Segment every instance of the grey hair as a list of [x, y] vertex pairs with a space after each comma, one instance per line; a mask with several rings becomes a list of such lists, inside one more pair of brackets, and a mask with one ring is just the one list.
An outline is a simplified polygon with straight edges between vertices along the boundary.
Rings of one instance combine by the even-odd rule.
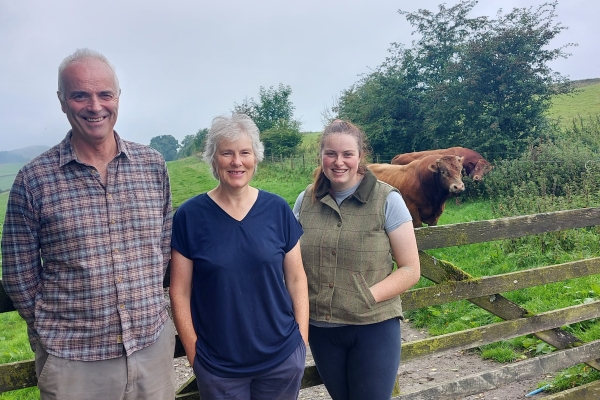
[[260, 140], [259, 131], [253, 120], [248, 116], [244, 114], [234, 114], [230, 117], [226, 116], [218, 116], [213, 119], [211, 127], [206, 136], [206, 140], [203, 155], [203, 160], [210, 165], [212, 174], [215, 179], [220, 180], [216, 168], [215, 157], [219, 145], [223, 140], [230, 141], [238, 140], [243, 135], [248, 135], [251, 139], [253, 151], [256, 161], [254, 172], [256, 172], [257, 164], [263, 160], [264, 156], [264, 145]]
[[64, 73], [65, 69], [72, 63], [86, 59], [95, 59], [105, 63], [109, 67], [113, 74], [118, 94], [120, 94], [120, 88], [118, 79], [115, 68], [104, 55], [96, 51], [86, 48], [78, 49], [72, 54], [63, 59], [58, 69], [58, 91], [60, 99], [64, 101], [66, 97], [65, 91]]

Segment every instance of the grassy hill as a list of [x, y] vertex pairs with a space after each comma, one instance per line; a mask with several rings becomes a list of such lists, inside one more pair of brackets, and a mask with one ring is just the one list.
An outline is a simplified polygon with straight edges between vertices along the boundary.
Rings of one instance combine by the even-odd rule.
[[18, 171], [25, 164], [21, 163], [14, 163], [10, 164], [0, 164], [0, 192], [8, 191], [12, 185]]
[[[8, 198], [8, 192], [3, 192], [5, 193], [0, 193], [0, 238], [2, 235], [2, 233], [6, 210]], [[0, 257], [0, 267], [1, 265], [1, 255]], [[1, 267], [0, 270], [1, 272]]]
[[[271, 163], [266, 161], [259, 165], [256, 175], [251, 183], [252, 186], [281, 195], [292, 207], [299, 193], [304, 190], [312, 178], [312, 172], [316, 165], [316, 161], [308, 154], [317, 154], [317, 149], [319, 132], [304, 132], [300, 151], [306, 154], [303, 167], [299, 157], [292, 163], [288, 161]], [[187, 199], [196, 195], [210, 190], [217, 186], [217, 181], [212, 177], [208, 165], [200, 161], [198, 157], [193, 157], [167, 162], [170, 177], [173, 206], [177, 207]]]
[[30, 160], [41, 154], [45, 151], [49, 149], [51, 147], [44, 145], [32, 145], [34, 146], [30, 146], [15, 150], [9, 151], [12, 153], [17, 154], [29, 160]]
[[589, 79], [591, 80], [577, 81], [573, 83], [577, 88], [574, 94], [557, 96], [553, 99], [551, 107], [548, 114], [551, 118], [558, 120], [560, 126], [565, 127], [571, 126], [574, 120], [578, 121], [582, 119], [586, 120], [600, 116], [600, 79]]
[[[0, 239], [2, 236], [3, 228], [6, 211], [7, 204], [8, 198], [8, 192], [3, 192], [5, 193], [0, 193]], [[0, 254], [0, 274], [2, 270], [2, 261], [1, 252]]]
[[[298, 165], [292, 166], [287, 162], [281, 163], [261, 163], [254, 178], [251, 182], [251, 186], [275, 193], [281, 196], [292, 206], [300, 192], [304, 190], [311, 179], [315, 164], [311, 163], [305, 167]], [[176, 208], [186, 200], [196, 195], [210, 190], [217, 186], [217, 181], [213, 178], [208, 165], [200, 161], [195, 157], [189, 157], [184, 159], [167, 162], [170, 177], [173, 206]]]

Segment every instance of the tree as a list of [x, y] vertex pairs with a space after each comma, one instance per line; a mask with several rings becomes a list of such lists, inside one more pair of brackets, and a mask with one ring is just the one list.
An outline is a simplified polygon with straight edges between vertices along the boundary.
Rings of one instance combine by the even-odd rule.
[[199, 130], [195, 135], [186, 135], [182, 141], [179, 150], [177, 154], [177, 159], [188, 157], [202, 152], [203, 151], [205, 139], [208, 132], [208, 128], [204, 128]]
[[261, 139], [265, 146], [265, 150], [267, 154], [287, 156], [294, 154], [297, 148], [302, 141], [302, 136], [299, 130], [299, 125], [296, 121], [280, 120], [276, 125], [261, 133]]
[[152, 138], [150, 142], [150, 146], [161, 153], [166, 161], [170, 161], [175, 159], [179, 145], [178, 141], [171, 135], [160, 135]]
[[251, 98], [247, 98], [240, 104], [235, 104], [234, 108], [234, 112], [248, 115], [256, 124], [260, 132], [265, 131], [274, 127], [281, 121], [292, 121], [295, 107], [289, 98], [292, 92], [291, 87], [280, 83], [277, 89], [272, 86], [267, 89], [261, 86], [259, 90], [259, 100], [258, 102]]
[[390, 161], [392, 157], [401, 152], [406, 152], [410, 149], [416, 149], [422, 146], [420, 133], [422, 128], [422, 122], [419, 93], [413, 89], [413, 82], [404, 74], [392, 69], [380, 69], [363, 77], [360, 82], [343, 92], [337, 105], [332, 109], [333, 113], [337, 113], [340, 118], [350, 120], [358, 124], [367, 135], [373, 151], [382, 157], [381, 161]]
[[380, 153], [403, 152], [460, 145], [476, 149], [492, 158], [502, 157], [507, 153], [520, 153], [532, 138], [536, 138], [545, 124], [545, 114], [553, 94], [570, 92], [568, 79], [549, 69], [548, 62], [569, 55], [564, 51], [570, 44], [553, 49], [548, 44], [566, 27], [554, 22], [557, 2], [545, 3], [536, 8], [516, 8], [503, 16], [499, 10], [495, 19], [487, 17], [468, 18], [469, 14], [477, 3], [477, 0], [463, 0], [451, 8], [441, 4], [437, 13], [422, 9], [412, 13], [400, 11], [420, 36], [411, 49], [395, 43], [390, 50], [390, 55], [382, 65], [341, 96], [338, 108], [339, 117], [350, 119], [364, 127], [375, 151]]

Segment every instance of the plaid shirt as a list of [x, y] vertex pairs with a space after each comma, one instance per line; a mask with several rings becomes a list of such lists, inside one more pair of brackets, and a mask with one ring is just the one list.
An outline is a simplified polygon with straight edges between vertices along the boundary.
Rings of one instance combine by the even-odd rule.
[[115, 134], [119, 154], [109, 163], [106, 188], [102, 185], [96, 169], [78, 161], [71, 145], [69, 132], [63, 141], [33, 160], [19, 171], [10, 193], [2, 238], [2, 271], [4, 288], [28, 326], [29, 339], [34, 350], [38, 340], [49, 354], [72, 360], [92, 361], [115, 358], [149, 346], [157, 339], [168, 316], [162, 283], [169, 259], [172, 216], [169, 180], [165, 162], [159, 153], [149, 147], [122, 140]]

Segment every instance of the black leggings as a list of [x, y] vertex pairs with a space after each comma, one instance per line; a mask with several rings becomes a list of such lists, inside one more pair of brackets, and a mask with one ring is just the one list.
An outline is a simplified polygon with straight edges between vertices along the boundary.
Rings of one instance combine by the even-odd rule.
[[378, 323], [366, 325], [349, 325], [341, 327], [323, 328], [310, 325], [309, 330], [309, 344], [319, 373], [327, 389], [333, 400], [390, 400], [397, 374], [400, 361], [400, 321], [395, 318]]

